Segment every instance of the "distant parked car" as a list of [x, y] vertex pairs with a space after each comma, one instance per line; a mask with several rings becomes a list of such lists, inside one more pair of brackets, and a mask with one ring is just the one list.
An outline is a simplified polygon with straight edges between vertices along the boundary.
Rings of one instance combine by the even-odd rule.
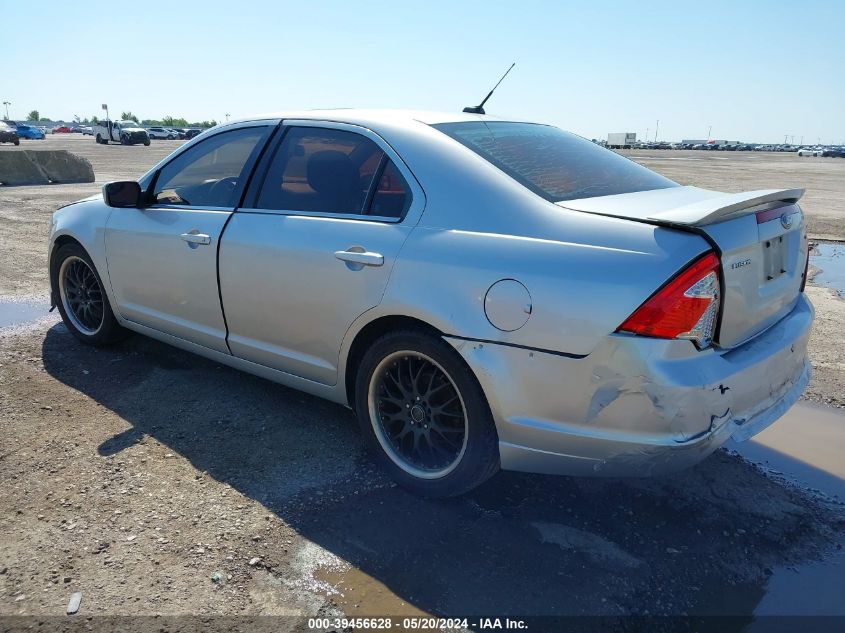
[[185, 139], [191, 139], [201, 134], [204, 130], [197, 128], [189, 128], [185, 130]]
[[44, 133], [37, 127], [24, 124], [18, 124], [16, 130], [19, 138], [34, 140], [43, 140], [45, 137]]
[[45, 135], [54, 133], [53, 132], [53, 128], [52, 128], [45, 126], [39, 126], [39, 128]]
[[828, 148], [822, 151], [821, 155], [824, 157], [836, 157], [845, 158], [845, 148], [841, 147], [837, 148]]
[[55, 133], [69, 133], [71, 132], [71, 128], [67, 126], [59, 126], [53, 129], [54, 134]]
[[0, 121], [0, 143], [12, 143], [19, 146], [20, 142], [16, 129], [4, 121]]
[[92, 126], [81, 126], [81, 131], [83, 135], [89, 135], [93, 136], [93, 130]]
[[173, 140], [178, 138], [178, 134], [166, 128], [160, 127], [149, 127], [147, 129], [150, 139], [164, 139]]
[[823, 151], [821, 148], [803, 147], [798, 150], [798, 156], [821, 156]]

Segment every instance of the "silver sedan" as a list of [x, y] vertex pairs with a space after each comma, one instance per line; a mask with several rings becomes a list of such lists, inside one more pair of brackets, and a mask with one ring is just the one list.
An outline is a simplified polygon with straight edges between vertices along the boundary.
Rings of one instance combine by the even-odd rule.
[[808, 253], [804, 217], [797, 203], [803, 191], [790, 188], [730, 194], [680, 185], [587, 140], [546, 125], [500, 120], [485, 115], [420, 112], [335, 110], [288, 113], [219, 125], [176, 150], [137, 181], [109, 183], [100, 194], [56, 211], [48, 244], [53, 299], [70, 331], [83, 342], [99, 345], [115, 342], [133, 331], [353, 408], [360, 422], [364, 441], [395, 481], [423, 495], [450, 496], [470, 490], [501, 469], [576, 475], [648, 475], [686, 467], [706, 457], [729, 438], [746, 439], [775, 421], [800, 395], [811, 375], [806, 350], [814, 310], [803, 293]]

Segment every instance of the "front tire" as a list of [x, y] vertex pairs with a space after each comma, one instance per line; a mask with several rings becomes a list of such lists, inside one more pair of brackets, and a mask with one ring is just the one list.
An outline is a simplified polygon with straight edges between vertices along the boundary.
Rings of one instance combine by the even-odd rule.
[[103, 289], [103, 283], [86, 251], [79, 244], [72, 243], [61, 246], [52, 257], [50, 269], [51, 289], [61, 316], [66, 326], [75, 337], [84, 343], [97, 346], [111, 344], [128, 336], [128, 331], [119, 325], [110, 306], [107, 296]]
[[374, 342], [361, 359], [355, 382], [355, 409], [368, 449], [393, 480], [416, 494], [431, 497], [451, 497], [465, 493], [489, 479], [499, 468], [498, 437], [486, 398], [474, 375], [458, 353], [441, 339], [420, 330], [403, 330], [385, 334]]

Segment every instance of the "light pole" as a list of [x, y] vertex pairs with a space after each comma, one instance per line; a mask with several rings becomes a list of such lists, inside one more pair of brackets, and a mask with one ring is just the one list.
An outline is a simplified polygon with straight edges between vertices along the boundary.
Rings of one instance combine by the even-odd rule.
[[4, 107], [5, 105], [6, 115], [6, 119], [9, 119], [9, 105], [11, 105], [11, 102], [5, 101], [3, 103]]
[[229, 113], [225, 113], [225, 117], [227, 122], [229, 121], [230, 115]]
[[710, 125], [708, 129], [707, 139], [708, 141], [711, 139], [712, 125]]
[[647, 127], [645, 138], [646, 143], [648, 141], [649, 137], [650, 128]]
[[655, 136], [655, 142], [657, 142], [658, 138], [659, 125], [659, 121], [658, 119], [656, 123]]

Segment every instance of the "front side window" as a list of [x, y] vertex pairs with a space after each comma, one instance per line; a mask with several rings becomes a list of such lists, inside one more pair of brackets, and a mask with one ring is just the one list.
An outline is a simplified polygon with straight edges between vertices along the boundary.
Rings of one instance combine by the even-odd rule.
[[[262, 209], [300, 211], [339, 214], [369, 214], [400, 217], [410, 202], [410, 195], [404, 180], [378, 145], [363, 135], [343, 130], [311, 127], [294, 127], [289, 129], [271, 163], [257, 201], [257, 207]], [[392, 192], [396, 194], [391, 204], [384, 198]]]
[[535, 193], [548, 200], [554, 202], [674, 187], [676, 183], [636, 163], [580, 137], [551, 126], [525, 123], [472, 121], [468, 122], [437, 124], [433, 126], [464, 145]]
[[269, 130], [266, 126], [235, 129], [217, 134], [194, 146], [163, 167], [159, 173], [152, 196], [154, 204], [163, 204], [229, 208], [237, 205], [247, 174], [247, 169]]

